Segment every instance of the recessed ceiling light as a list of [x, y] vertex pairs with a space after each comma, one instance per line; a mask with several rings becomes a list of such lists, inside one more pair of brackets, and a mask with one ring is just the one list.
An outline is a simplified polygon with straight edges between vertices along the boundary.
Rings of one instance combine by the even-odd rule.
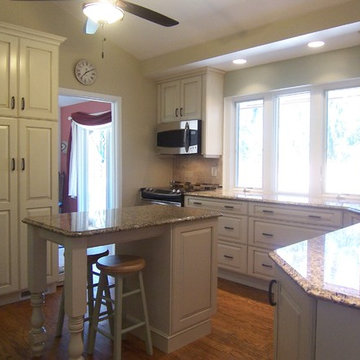
[[308, 45], [307, 43], [308, 47], [313, 48], [318, 48], [324, 46], [325, 42], [324, 44], [324, 41], [311, 41], [313, 42], [309, 42]]
[[242, 65], [247, 63], [247, 60], [245, 59], [237, 59], [233, 60], [233, 63], [238, 65]]

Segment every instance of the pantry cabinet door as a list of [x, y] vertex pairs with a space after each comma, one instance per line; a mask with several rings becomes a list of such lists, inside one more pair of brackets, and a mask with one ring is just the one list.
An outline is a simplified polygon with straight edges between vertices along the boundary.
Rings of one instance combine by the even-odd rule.
[[18, 38], [5, 34], [0, 34], [0, 107], [0, 116], [17, 116], [17, 107], [16, 109], [17, 101], [17, 60]]
[[58, 47], [54, 45], [48, 44], [27, 39], [21, 39], [20, 46], [20, 58], [19, 101], [19, 116], [28, 118], [45, 119], [51, 119], [56, 120], [58, 111], [57, 104], [58, 80]]
[[17, 172], [16, 163], [17, 153], [16, 155], [17, 134], [16, 119], [10, 119], [0, 118], [0, 228], [1, 232], [0, 241], [0, 296], [18, 290], [19, 286], [18, 265], [17, 255], [18, 253], [17, 230], [17, 223], [18, 219], [17, 212]]
[[[58, 124], [51, 121], [44, 121], [20, 120], [19, 131], [19, 194], [20, 198], [19, 204], [20, 220], [27, 216], [48, 215], [56, 214], [58, 211], [58, 178], [57, 155], [57, 130]], [[26, 225], [21, 222], [20, 229], [20, 261], [22, 270], [20, 279], [21, 289], [27, 289], [27, 236]], [[57, 262], [55, 256], [56, 249], [48, 248], [48, 281], [50, 276], [55, 282], [57, 275]]]

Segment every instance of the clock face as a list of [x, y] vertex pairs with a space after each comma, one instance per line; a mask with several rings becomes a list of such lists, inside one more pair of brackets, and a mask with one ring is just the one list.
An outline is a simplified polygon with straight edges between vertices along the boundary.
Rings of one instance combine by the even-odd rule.
[[91, 63], [84, 59], [78, 61], [75, 67], [75, 75], [78, 81], [84, 85], [90, 85], [94, 83], [96, 79], [96, 70], [95, 66], [91, 64]]

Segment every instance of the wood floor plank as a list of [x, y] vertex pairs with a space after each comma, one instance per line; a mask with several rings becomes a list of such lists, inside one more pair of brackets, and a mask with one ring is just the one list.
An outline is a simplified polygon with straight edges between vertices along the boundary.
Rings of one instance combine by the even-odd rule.
[[[216, 315], [212, 318], [212, 333], [170, 354], [164, 354], [155, 348], [153, 357], [147, 356], [144, 343], [131, 335], [123, 342], [123, 360], [144, 360], [148, 359], [161, 360], [273, 360], [273, 308], [267, 304], [267, 296], [265, 292], [224, 280], [219, 279], [218, 286], [218, 307]], [[14, 360], [31, 359], [28, 340], [28, 332], [30, 324], [31, 309], [29, 300], [0, 307], [0, 360]], [[66, 319], [62, 338], [54, 338], [57, 317], [57, 313], [60, 300], [61, 288], [60, 287], [55, 294], [47, 295], [45, 308], [46, 324], [48, 335], [45, 354], [41, 359], [52, 360], [65, 360], [69, 338], [66, 328], [67, 324]], [[112, 360], [112, 345], [110, 340], [98, 334], [93, 356], [87, 356], [88, 360]], [[86, 325], [85, 336], [87, 332]]]

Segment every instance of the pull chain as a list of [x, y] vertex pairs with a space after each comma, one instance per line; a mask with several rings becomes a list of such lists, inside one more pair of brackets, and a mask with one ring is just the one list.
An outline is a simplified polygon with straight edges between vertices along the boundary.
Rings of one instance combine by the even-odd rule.
[[106, 38], [105, 35], [105, 27], [104, 25], [106, 24], [102, 23], [101, 26], [101, 27], [103, 34], [102, 45], [101, 56], [103, 60], [105, 55], [105, 49], [104, 51]]

